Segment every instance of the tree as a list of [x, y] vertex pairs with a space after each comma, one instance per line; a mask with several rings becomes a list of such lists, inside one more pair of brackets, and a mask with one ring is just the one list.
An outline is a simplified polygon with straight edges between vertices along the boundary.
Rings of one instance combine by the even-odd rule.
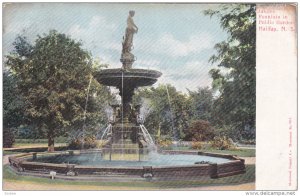
[[175, 140], [177, 140], [184, 137], [184, 131], [188, 126], [188, 111], [187, 96], [176, 91], [176, 88], [168, 84], [164, 85], [159, 85], [156, 89], [155, 87], [145, 88], [138, 90], [135, 96], [135, 102], [141, 102], [141, 100], [146, 100], [144, 104], [148, 104], [150, 111], [147, 117], [144, 125], [148, 128], [150, 133], [155, 134], [158, 132], [163, 135], [167, 135]]
[[192, 113], [190, 115], [194, 121], [195, 120], [200, 119], [209, 121], [210, 122], [212, 120], [213, 116], [212, 117], [213, 101], [214, 101], [213, 96], [213, 91], [207, 87], [203, 88], [198, 87], [197, 91], [189, 91], [189, 95], [190, 111], [188, 112]]
[[17, 88], [17, 83], [16, 79], [8, 70], [4, 70], [3, 75], [3, 146], [6, 147], [12, 147], [12, 146], [14, 142], [14, 136], [15, 138], [14, 130], [19, 126], [20, 126], [23, 121], [23, 108], [24, 104], [22, 99]]
[[[82, 44], [65, 35], [53, 30], [48, 33], [38, 37], [33, 45], [29, 43], [25, 37], [19, 36], [13, 44], [15, 49], [7, 58], [6, 64], [17, 79], [20, 93], [24, 99], [25, 105], [24, 107], [27, 124], [32, 124], [36, 126], [41, 134], [45, 135], [48, 139], [48, 151], [54, 151], [54, 137], [70, 133], [71, 130], [79, 127], [83, 127], [83, 121], [90, 122], [99, 112], [90, 107], [85, 108], [88, 88], [91, 77], [94, 70], [93, 65], [93, 60], [88, 52], [81, 48]], [[93, 88], [90, 92], [90, 99], [96, 99], [95, 94], [97, 92], [105, 91], [104, 87], [94, 85], [95, 81], [92, 81]], [[85, 115], [87, 119], [84, 119]]]
[[255, 4], [234, 4], [230, 5], [226, 4], [217, 10], [206, 10], [204, 14], [212, 16], [217, 16], [220, 20], [221, 27], [226, 30], [229, 36], [227, 40], [215, 45], [215, 47], [217, 54], [212, 56], [210, 60], [213, 63], [217, 63], [219, 67], [227, 69], [227, 73], [222, 73], [220, 69], [211, 70], [210, 73], [213, 79], [213, 87], [218, 90], [220, 94], [214, 105], [215, 115], [217, 115], [217, 122], [221, 125], [233, 125], [238, 132], [243, 132], [247, 126], [251, 130], [255, 129], [256, 87], [256, 19]]
[[22, 98], [18, 91], [16, 78], [8, 71], [6, 69], [3, 73], [3, 127], [6, 128], [15, 128], [19, 126], [22, 123], [23, 119], [23, 107], [24, 103]]

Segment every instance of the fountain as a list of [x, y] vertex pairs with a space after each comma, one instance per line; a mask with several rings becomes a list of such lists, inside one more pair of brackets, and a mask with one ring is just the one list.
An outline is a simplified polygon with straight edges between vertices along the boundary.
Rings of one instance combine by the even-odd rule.
[[[132, 65], [135, 60], [135, 58], [131, 51], [133, 47], [133, 34], [137, 32], [137, 28], [132, 19], [135, 13], [131, 10], [127, 21], [128, 27], [127, 25], [125, 36], [122, 45], [122, 53], [120, 61], [122, 62], [122, 68], [118, 69], [107, 69], [97, 72], [94, 77], [103, 85], [116, 87], [118, 89], [122, 100], [120, 105], [116, 104], [112, 104], [113, 111], [113, 122], [111, 122], [111, 134], [108, 135], [106, 144], [102, 150], [103, 159], [116, 160], [125, 160], [138, 161], [147, 159], [147, 154], [155, 147], [153, 140], [140, 119], [140, 105], [132, 105], [132, 97], [134, 94], [134, 90], [142, 86], [148, 86], [154, 84], [162, 74], [159, 72], [154, 70], [138, 69], [133, 69]], [[107, 132], [103, 133], [107, 135]]]
[[90, 177], [94, 180], [113, 180], [135, 181], [140, 179], [179, 180], [183, 179], [188, 180], [200, 179], [204, 177], [216, 178], [230, 176], [245, 173], [245, 167], [244, 160], [236, 156], [225, 154], [209, 153], [196, 151], [162, 150], [156, 150], [154, 142], [151, 136], [143, 124], [144, 120], [141, 114], [141, 105], [132, 105], [132, 97], [136, 88], [140, 87], [153, 85], [162, 74], [158, 71], [146, 69], [133, 69], [132, 65], [136, 59], [131, 52], [132, 48], [133, 35], [139, 30], [133, 21], [134, 12], [131, 10], [127, 22], [126, 34], [123, 39], [121, 56], [122, 68], [100, 70], [93, 76], [103, 85], [116, 87], [122, 99], [120, 104], [110, 104], [113, 115], [109, 119], [109, 124], [102, 134], [101, 139], [106, 141], [102, 149], [91, 149], [76, 151], [63, 151], [52, 153], [47, 152], [43, 153], [37, 152], [21, 154], [9, 157], [10, 167], [19, 174], [47, 177], [55, 172], [56, 178], [85, 180]]

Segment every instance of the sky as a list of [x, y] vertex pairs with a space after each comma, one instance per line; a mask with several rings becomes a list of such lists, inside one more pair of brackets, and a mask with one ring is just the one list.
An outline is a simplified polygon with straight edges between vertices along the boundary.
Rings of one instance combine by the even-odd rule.
[[103, 3], [12, 3], [3, 5], [3, 55], [7, 54], [13, 50], [13, 42], [18, 34], [25, 35], [32, 43], [40, 35], [47, 34], [50, 30], [55, 29], [60, 33], [64, 33], [77, 40], [83, 42], [83, 48], [91, 52], [93, 58], [99, 59], [101, 63], [106, 63], [110, 65], [110, 68], [120, 68], [122, 65], [120, 61], [122, 46], [122, 40], [125, 33], [126, 23], [129, 10], [135, 10], [134, 22], [138, 26], [139, 30], [134, 36], [133, 42], [134, 48], [132, 52], [137, 58], [132, 67], [159, 70], [163, 75], [159, 79], [156, 85], [163, 83], [169, 83], [174, 86], [181, 92], [186, 93], [187, 89], [195, 91], [199, 87], [211, 86], [212, 80], [207, 72], [216, 66], [209, 63], [209, 58], [216, 53], [213, 45], [227, 39], [227, 33], [221, 29], [218, 19], [214, 17], [205, 16], [202, 10], [218, 8], [219, 4], [153, 4], [145, 3], [141, 4]]

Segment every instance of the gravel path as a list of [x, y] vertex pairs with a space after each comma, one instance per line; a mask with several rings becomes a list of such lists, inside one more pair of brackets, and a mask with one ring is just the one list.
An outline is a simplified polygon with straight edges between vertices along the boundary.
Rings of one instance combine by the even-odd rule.
[[3, 165], [9, 164], [9, 159], [8, 161], [9, 156], [13, 156], [11, 155], [5, 155], [5, 157], [4, 155], [2, 159]]
[[40, 190], [38, 191], [45, 190], [92, 190], [171, 190], [175, 191], [180, 190], [190, 191], [203, 190], [219, 190], [217, 191], [224, 190], [255, 190], [255, 183], [248, 183], [237, 185], [214, 186], [196, 187], [177, 189], [176, 188], [172, 189], [166, 189], [151, 187], [127, 187], [117, 186], [119, 187], [113, 186], [94, 186], [82, 185], [84, 186], [76, 185], [65, 185], [55, 184], [55, 186], [51, 185], [43, 184], [32, 182], [22, 182], [4, 181], [3, 184], [3, 189], [6, 191], [16, 191], [20, 190], [24, 191], [29, 190]]
[[256, 164], [256, 157], [240, 157], [245, 160], [245, 164], [247, 165], [251, 165]]

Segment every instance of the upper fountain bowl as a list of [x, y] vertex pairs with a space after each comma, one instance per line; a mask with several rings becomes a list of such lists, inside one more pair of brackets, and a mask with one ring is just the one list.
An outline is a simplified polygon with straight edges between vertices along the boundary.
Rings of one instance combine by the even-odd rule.
[[[98, 72], [96, 72], [95, 77], [99, 83], [108, 86], [121, 87], [123, 83], [123, 87], [124, 86], [129, 86], [134, 88], [142, 86], [146, 86], [153, 85], [162, 74], [161, 72], [153, 70], [145, 69], [127, 69], [129, 70], [122, 69], [118, 68], [120, 69], [105, 69]], [[122, 75], [123, 77], [123, 82], [122, 81]]]

